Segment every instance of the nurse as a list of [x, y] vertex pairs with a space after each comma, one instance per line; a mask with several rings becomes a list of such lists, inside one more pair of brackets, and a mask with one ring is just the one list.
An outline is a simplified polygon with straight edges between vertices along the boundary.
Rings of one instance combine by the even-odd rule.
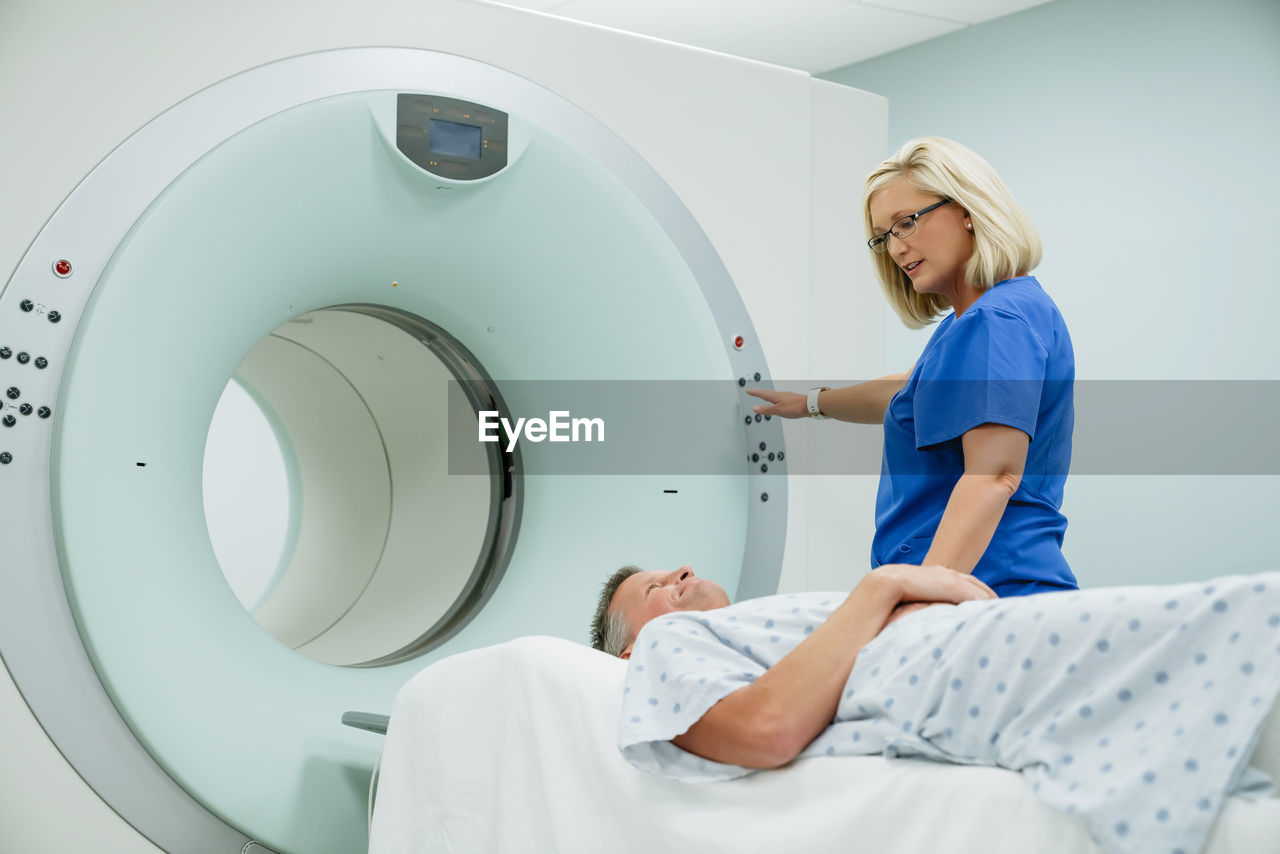
[[884, 446], [871, 557], [872, 568], [894, 563], [940, 565], [975, 575], [1002, 597], [1078, 587], [1061, 549], [1067, 521], [1061, 510], [1072, 441], [1074, 360], [1070, 337], [1058, 307], [1030, 273], [1041, 261], [1041, 243], [1032, 222], [990, 165], [965, 146], [942, 138], [922, 138], [909, 142], [868, 176], [864, 193], [864, 215], [872, 258], [886, 297], [908, 328], [921, 328], [944, 316], [910, 371], [840, 388], [812, 389], [807, 393], [748, 390], [766, 402], [754, 411], [789, 418], [808, 417], [883, 424]]

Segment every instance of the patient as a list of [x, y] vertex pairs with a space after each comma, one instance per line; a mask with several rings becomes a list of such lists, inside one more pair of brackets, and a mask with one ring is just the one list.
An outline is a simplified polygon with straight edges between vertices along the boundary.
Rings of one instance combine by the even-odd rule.
[[593, 646], [628, 660], [619, 731], [621, 755], [637, 769], [687, 782], [726, 780], [813, 756], [876, 755], [1000, 767], [1021, 773], [1040, 800], [1078, 817], [1103, 849], [1124, 854], [1201, 850], [1227, 794], [1264, 789], [1270, 780], [1247, 766], [1252, 747], [1280, 689], [1280, 573], [1227, 577], [1178, 585], [1110, 588], [999, 598], [977, 578], [939, 566], [893, 565], [868, 574], [851, 593], [778, 594], [732, 604], [722, 587], [696, 576], [688, 566], [672, 571], [618, 570], [605, 586], [593, 626]]
[[[887, 625], [911, 612], [931, 604], [996, 598], [996, 594], [980, 579], [941, 566], [886, 565], [867, 575], [824, 622], [747, 690], [734, 693], [715, 705], [673, 743], [687, 751], [716, 761], [752, 768], [776, 767], [792, 761], [833, 719], [840, 694], [860, 649]], [[705, 611], [730, 606], [729, 596], [718, 583], [697, 577], [687, 564], [674, 571], [645, 571], [633, 566], [620, 568], [605, 584], [592, 626], [593, 647], [628, 660], [642, 626], [657, 617], [677, 611]], [[806, 697], [806, 702], [794, 702], [796, 696]]]

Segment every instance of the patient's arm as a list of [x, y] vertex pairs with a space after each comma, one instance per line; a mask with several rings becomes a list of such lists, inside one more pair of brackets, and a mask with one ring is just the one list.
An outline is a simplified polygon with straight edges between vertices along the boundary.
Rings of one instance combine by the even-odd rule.
[[860, 650], [882, 630], [900, 602], [956, 602], [980, 598], [995, 598], [995, 594], [977, 578], [942, 567], [885, 566], [867, 575], [825, 622], [761, 677], [718, 702], [673, 743], [686, 751], [715, 761], [755, 768], [773, 768], [788, 763], [833, 721], [841, 692]]
[[924, 608], [943, 603], [935, 602], [904, 602], [895, 607], [885, 625], [887, 626], [908, 615]]

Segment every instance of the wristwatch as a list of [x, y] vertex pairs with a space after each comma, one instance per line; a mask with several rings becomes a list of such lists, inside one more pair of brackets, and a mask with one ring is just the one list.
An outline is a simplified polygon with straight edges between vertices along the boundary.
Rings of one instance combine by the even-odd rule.
[[818, 403], [818, 397], [820, 392], [829, 390], [829, 387], [810, 388], [807, 395], [807, 412], [809, 418], [818, 419], [824, 419], [828, 417], [821, 412]]

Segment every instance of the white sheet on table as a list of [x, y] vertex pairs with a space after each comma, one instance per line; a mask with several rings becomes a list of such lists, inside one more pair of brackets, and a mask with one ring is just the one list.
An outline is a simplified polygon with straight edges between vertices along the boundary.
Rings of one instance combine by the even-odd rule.
[[[386, 742], [371, 837], [370, 854], [469, 854], [688, 851], [707, 852], [804, 851], [813, 854], [920, 854], [1100, 854], [1077, 822], [1040, 804], [1020, 775], [1004, 770], [870, 756], [800, 760], [783, 769], [714, 785], [683, 784], [637, 771], [624, 761], [615, 746], [626, 663], [560, 638], [530, 637], [457, 655], [433, 664], [408, 682], [397, 697]], [[1204, 854], [1277, 854], [1280, 850], [1280, 801], [1231, 798]], [[1280, 726], [1271, 726], [1262, 744], [1275, 743], [1274, 758], [1280, 761]]]

